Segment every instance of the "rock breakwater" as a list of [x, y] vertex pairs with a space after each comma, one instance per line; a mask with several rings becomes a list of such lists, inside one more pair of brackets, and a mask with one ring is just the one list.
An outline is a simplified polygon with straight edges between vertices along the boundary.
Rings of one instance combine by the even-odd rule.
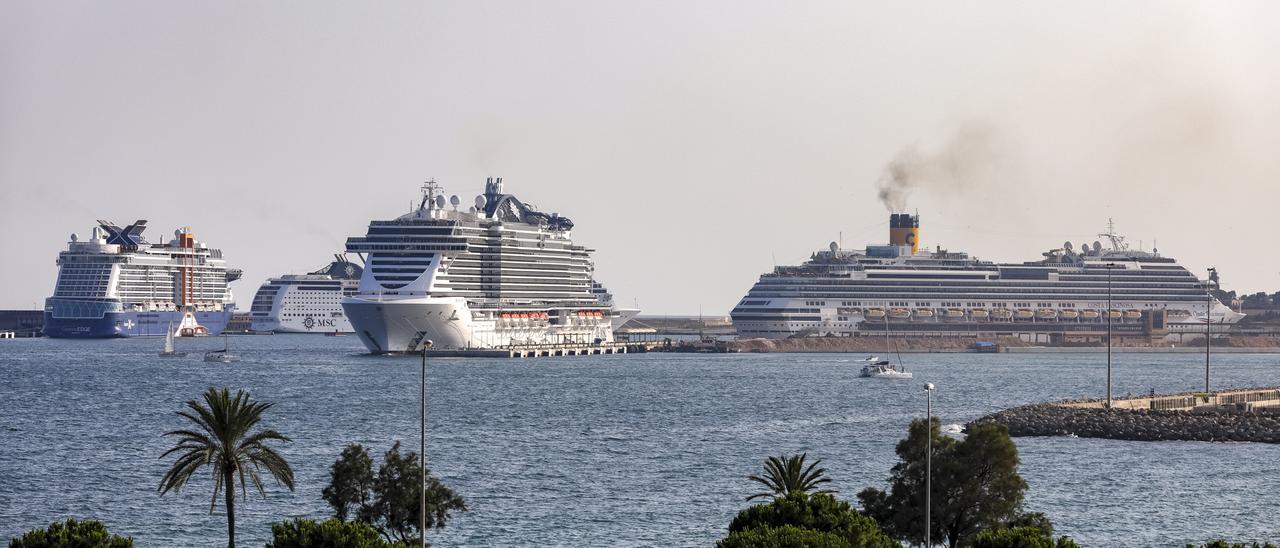
[[978, 419], [969, 424], [992, 422], [1004, 424], [1009, 430], [1011, 436], [1071, 436], [1139, 441], [1164, 441], [1173, 440], [1198, 441], [1280, 443], [1280, 415], [1256, 413], [1195, 413], [1183, 411], [1161, 411], [1072, 407], [1057, 403], [1029, 405], [1005, 410]]

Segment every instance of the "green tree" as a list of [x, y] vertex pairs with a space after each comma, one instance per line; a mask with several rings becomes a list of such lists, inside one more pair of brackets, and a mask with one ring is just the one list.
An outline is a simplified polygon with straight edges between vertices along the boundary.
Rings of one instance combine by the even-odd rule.
[[46, 528], [34, 529], [10, 541], [9, 548], [133, 548], [133, 538], [110, 534], [102, 522], [94, 520], [78, 521], [73, 518], [53, 523]]
[[822, 460], [815, 460], [806, 467], [805, 463], [807, 452], [799, 455], [768, 457], [764, 466], [765, 472], [763, 476], [752, 475], [747, 478], [764, 485], [769, 491], [757, 493], [747, 497], [747, 500], [766, 497], [782, 498], [794, 493], [835, 493], [831, 490], [815, 489], [820, 485], [832, 481], [825, 476], [826, 470], [818, 467]]
[[935, 419], [927, 426], [924, 420], [913, 421], [906, 439], [899, 442], [896, 450], [901, 460], [891, 471], [889, 492], [869, 487], [857, 495], [867, 513], [874, 518], [894, 537], [916, 543], [923, 543], [923, 497], [926, 444], [929, 437], [933, 439], [931, 517], [931, 537], [953, 547], [964, 545], [982, 530], [1006, 526], [1016, 520], [1025, 519], [1021, 509], [1027, 483], [1017, 474], [1017, 451], [1004, 426], [992, 423], [972, 427], [962, 442], [940, 435], [940, 419]]
[[323, 499], [330, 504], [339, 520], [345, 521], [358, 515], [361, 510], [369, 507], [374, 484], [374, 478], [372, 468], [372, 460], [367, 450], [359, 444], [351, 444], [344, 449], [339, 458], [331, 467], [331, 480], [329, 485], [322, 490]]
[[1042, 528], [1034, 527], [1017, 527], [1015, 528], [999, 528], [986, 530], [978, 534], [973, 541], [969, 548], [1079, 548], [1078, 544], [1068, 537], [1064, 536], [1054, 540], [1051, 533], [1047, 535]]
[[387, 543], [377, 530], [368, 524], [356, 522], [348, 522], [335, 518], [321, 522], [305, 519], [298, 519], [272, 524], [272, 540], [267, 544], [267, 548], [408, 548], [408, 545], [399, 542]]
[[196, 429], [176, 430], [164, 434], [178, 439], [176, 445], [164, 453], [161, 458], [177, 453], [177, 459], [162, 479], [158, 489], [161, 495], [171, 491], [179, 492], [198, 471], [207, 466], [212, 469], [214, 486], [210, 509], [212, 514], [220, 493], [225, 491], [225, 503], [228, 527], [228, 547], [235, 546], [235, 480], [239, 479], [241, 492], [247, 496], [246, 476], [264, 498], [265, 492], [260, 474], [263, 470], [292, 491], [294, 487], [293, 471], [285, 459], [266, 443], [271, 441], [290, 442], [289, 438], [273, 430], [256, 430], [264, 412], [274, 404], [254, 401], [243, 391], [239, 389], [233, 397], [227, 389], [210, 388], [203, 396], [204, 401], [189, 400], [185, 403], [188, 409], [177, 414], [195, 425]]
[[[400, 443], [396, 442], [385, 454], [376, 476], [372, 473], [372, 462], [366, 449], [358, 444], [349, 445], [331, 468], [331, 481], [322, 494], [341, 520], [353, 515], [356, 521], [372, 525], [389, 541], [413, 544], [418, 543], [421, 487], [423, 483], [423, 475], [416, 452], [401, 454]], [[467, 511], [464, 499], [428, 472], [426, 476], [427, 528], [444, 528], [453, 511]]]
[[859, 512], [848, 503], [837, 499], [829, 493], [806, 494], [797, 492], [774, 500], [770, 503], [754, 505], [741, 511], [730, 524], [728, 537], [722, 541], [721, 546], [765, 546], [760, 544], [732, 544], [750, 542], [764, 542], [760, 539], [799, 538], [798, 533], [779, 531], [747, 534], [752, 531], [790, 527], [828, 534], [840, 539], [844, 543], [832, 546], [848, 546], [852, 548], [887, 548], [900, 546], [884, 533], [874, 520]]

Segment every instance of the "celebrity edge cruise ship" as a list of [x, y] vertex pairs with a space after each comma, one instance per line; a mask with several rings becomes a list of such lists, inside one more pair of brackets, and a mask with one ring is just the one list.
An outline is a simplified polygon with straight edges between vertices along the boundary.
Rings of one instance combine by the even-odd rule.
[[850, 336], [862, 330], [1008, 332], [1095, 332], [1103, 329], [1108, 315], [1118, 329], [1145, 330], [1150, 334], [1205, 333], [1206, 309], [1211, 308], [1212, 324], [1233, 324], [1245, 316], [1207, 296], [1208, 285], [1174, 260], [1149, 251], [1131, 250], [1110, 224], [1100, 236], [1110, 244], [1106, 249], [1099, 241], [1076, 248], [1069, 242], [1032, 262], [1004, 264], [978, 260], [965, 253], [919, 248], [919, 216], [893, 213], [890, 218], [890, 245], [870, 245], [862, 250], [843, 250], [834, 241], [827, 250], [816, 251], [803, 265], [778, 267], [762, 276], [730, 314], [740, 337], [777, 338], [800, 336]]
[[342, 254], [335, 255], [335, 260], [323, 268], [303, 275], [286, 275], [271, 278], [261, 285], [254, 297], [250, 312], [250, 329], [256, 332], [346, 334], [353, 330], [342, 309], [342, 298], [356, 294], [363, 268], [347, 260]]
[[209, 248], [186, 227], [175, 231], [174, 239], [164, 244], [150, 244], [142, 235], [147, 221], [141, 220], [122, 228], [110, 222], [99, 220], [87, 242], [72, 234], [67, 249], [58, 255], [59, 273], [53, 296], [45, 300], [44, 335], [57, 338], [94, 338], [148, 336], [164, 336], [171, 330], [186, 335], [218, 335], [233, 315], [234, 305], [229, 283], [240, 277], [241, 271], [227, 268], [221, 250]]
[[343, 298], [343, 307], [357, 335], [373, 354], [414, 352], [428, 339], [436, 349], [487, 349], [508, 346], [612, 343], [614, 317], [619, 315], [593, 278], [592, 250], [572, 242], [573, 221], [554, 213], [544, 213], [503, 191], [502, 178], [488, 179], [484, 194], [476, 197], [473, 206], [459, 210], [460, 200], [456, 195], [446, 199], [434, 181], [423, 185], [423, 199], [416, 209], [395, 219], [371, 221], [366, 236], [347, 239], [346, 252], [359, 255], [366, 265], [356, 295]]

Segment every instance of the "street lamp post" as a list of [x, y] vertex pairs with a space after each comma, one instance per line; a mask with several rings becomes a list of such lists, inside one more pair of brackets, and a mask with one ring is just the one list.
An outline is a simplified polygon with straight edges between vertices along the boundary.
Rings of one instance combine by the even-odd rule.
[[419, 456], [422, 475], [420, 489], [420, 548], [426, 548], [426, 473], [426, 428], [427, 406], [426, 396], [427, 382], [427, 372], [426, 363], [427, 351], [432, 345], [432, 340], [425, 340], [422, 347], [421, 362], [421, 411], [420, 451]]
[[932, 393], [936, 387], [931, 383], [926, 383], [925, 388], [927, 396], [927, 431], [926, 471], [925, 494], [925, 503], [924, 507], [925, 511], [924, 525], [925, 533], [924, 535], [926, 548], [931, 547], [931, 468], [932, 440]]
[[1205, 393], [1208, 394], [1210, 390], [1210, 359], [1211, 337], [1211, 315], [1213, 296], [1212, 292], [1214, 284], [1218, 279], [1216, 268], [1210, 267], [1208, 270], [1208, 279], [1206, 282], [1206, 343], [1205, 366]]
[[1107, 275], [1107, 309], [1105, 313], [1107, 321], [1107, 371], [1106, 394], [1106, 406], [1109, 410], [1112, 406], [1112, 295], [1111, 272], [1116, 265], [1113, 263], [1106, 263]]

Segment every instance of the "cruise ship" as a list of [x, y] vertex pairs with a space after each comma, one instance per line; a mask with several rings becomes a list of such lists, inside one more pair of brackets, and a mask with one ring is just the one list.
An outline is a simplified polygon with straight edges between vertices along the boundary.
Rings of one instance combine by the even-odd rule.
[[343, 298], [343, 307], [356, 333], [372, 354], [415, 352], [429, 339], [436, 349], [471, 349], [560, 344], [590, 345], [613, 342], [613, 324], [621, 314], [593, 277], [592, 250], [572, 241], [573, 221], [556, 213], [545, 213], [504, 191], [502, 179], [488, 178], [483, 195], [475, 196], [474, 205], [461, 208], [462, 200], [456, 195], [447, 198], [435, 182], [425, 183], [421, 203], [412, 211], [391, 220], [372, 220], [365, 236], [348, 238], [346, 252], [359, 256], [365, 265], [356, 294]]
[[59, 271], [54, 294], [45, 301], [43, 333], [50, 338], [95, 338], [149, 336], [164, 336], [171, 330], [183, 335], [218, 335], [233, 315], [234, 305], [229, 283], [240, 277], [241, 271], [227, 268], [221, 250], [210, 248], [185, 227], [175, 231], [173, 239], [163, 244], [150, 244], [143, 236], [147, 221], [139, 220], [122, 228], [111, 222], [99, 220], [86, 242], [76, 234], [71, 235], [67, 250], [60, 252], [57, 261]]
[[1245, 316], [1208, 296], [1209, 285], [1175, 261], [1158, 253], [1131, 249], [1110, 223], [1099, 241], [1077, 247], [1068, 242], [1033, 261], [1007, 264], [979, 260], [961, 252], [921, 249], [919, 215], [891, 214], [889, 245], [869, 245], [860, 250], [844, 250], [834, 242], [799, 266], [781, 266], [763, 275], [730, 313], [739, 336], [749, 338], [781, 338], [801, 336], [850, 336], [859, 332], [889, 329], [908, 331], [1042, 332], [1099, 331], [1109, 319], [1118, 329], [1145, 327], [1148, 333], [1204, 333], [1207, 309], [1210, 323], [1231, 325]]
[[249, 318], [251, 330], [257, 332], [297, 333], [351, 333], [353, 330], [342, 309], [342, 298], [356, 294], [363, 268], [339, 254], [334, 256], [335, 260], [324, 267], [303, 275], [285, 275], [269, 279], [260, 286], [252, 302]]

